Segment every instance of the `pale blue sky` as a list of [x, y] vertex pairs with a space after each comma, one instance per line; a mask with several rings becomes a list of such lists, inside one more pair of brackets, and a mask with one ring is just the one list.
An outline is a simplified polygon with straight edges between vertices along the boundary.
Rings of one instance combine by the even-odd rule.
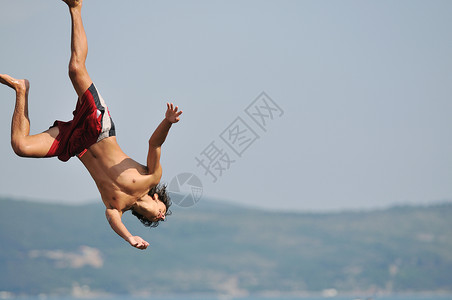
[[[107, 1], [85, 0], [83, 15], [89, 43], [88, 69], [96, 85], [108, 104], [117, 127], [118, 141], [125, 152], [138, 161], [145, 163], [147, 140], [163, 117], [166, 101], [173, 101], [183, 109], [182, 121], [173, 128], [163, 149], [164, 181], [168, 182], [176, 175], [183, 172], [196, 173], [202, 181], [205, 194], [233, 202], [273, 209], [308, 210], [365, 209], [404, 203], [423, 204], [452, 199], [452, 58], [452, 1], [138, 1]], [[30, 113], [33, 134], [45, 130], [55, 119], [68, 120], [75, 105], [76, 97], [66, 74], [69, 55], [70, 21], [66, 7], [60, 1], [0, 0], [0, 72], [31, 80]], [[66, 202], [100, 201], [96, 187], [81, 163], [75, 157], [66, 164], [54, 159], [25, 159], [14, 156], [9, 143], [10, 121], [15, 94], [5, 87], [0, 87], [0, 136], [5, 142], [0, 144], [1, 165], [0, 195]], [[239, 157], [232, 157], [235, 161], [214, 184], [194, 160], [213, 141], [228, 151], [219, 136], [239, 115], [248, 123], [244, 110], [263, 90], [284, 110], [284, 115], [269, 124], [267, 132], [257, 132], [261, 137]]]

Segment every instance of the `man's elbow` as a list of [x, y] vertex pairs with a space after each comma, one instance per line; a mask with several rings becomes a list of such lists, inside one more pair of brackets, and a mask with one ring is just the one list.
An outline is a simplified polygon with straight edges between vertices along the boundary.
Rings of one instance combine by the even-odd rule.
[[108, 209], [105, 212], [105, 214], [106, 218], [110, 225], [114, 222], [114, 220], [118, 217], [114, 210]]
[[108, 210], [106, 210], [105, 213], [106, 218], [109, 223], [111, 223], [112, 217]]
[[154, 139], [150, 138], [149, 141], [149, 147], [152, 148], [156, 149], [161, 147], [163, 145]]

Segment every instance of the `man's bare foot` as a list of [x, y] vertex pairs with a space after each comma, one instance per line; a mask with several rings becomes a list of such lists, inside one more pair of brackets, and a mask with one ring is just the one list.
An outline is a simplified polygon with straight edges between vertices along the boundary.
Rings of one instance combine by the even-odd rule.
[[70, 7], [77, 7], [82, 5], [82, 1], [84, 0], [62, 0]]
[[6, 74], [0, 74], [0, 83], [1, 83], [10, 87], [16, 91], [17, 92], [22, 91], [28, 93], [29, 87], [30, 87], [29, 82], [27, 79], [21, 79], [19, 80], [12, 77]]

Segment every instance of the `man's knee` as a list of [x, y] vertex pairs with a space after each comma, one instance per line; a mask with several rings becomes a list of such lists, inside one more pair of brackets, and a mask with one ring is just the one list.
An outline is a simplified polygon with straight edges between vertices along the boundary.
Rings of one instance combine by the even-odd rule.
[[33, 156], [32, 150], [32, 146], [24, 139], [12, 139], [11, 141], [11, 145], [16, 155], [20, 156], [21, 157], [29, 157]]
[[87, 89], [88, 89], [92, 82], [85, 66], [84, 62], [81, 62], [76, 60], [71, 59], [70, 63], [69, 64], [69, 76], [74, 87], [79, 97], [81, 97], [86, 90]]
[[73, 81], [77, 80], [77, 78], [81, 77], [86, 71], [86, 69], [84, 63], [78, 62], [75, 60], [71, 60], [69, 64], [68, 71], [70, 79]]

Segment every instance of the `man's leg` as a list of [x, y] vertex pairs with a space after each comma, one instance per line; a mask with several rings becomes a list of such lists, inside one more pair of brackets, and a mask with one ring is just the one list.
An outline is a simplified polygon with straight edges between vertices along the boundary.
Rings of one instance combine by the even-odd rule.
[[[28, 100], [29, 84], [28, 80], [17, 80], [6, 74], [0, 74], [0, 83], [7, 85], [16, 91], [16, 103], [13, 115], [11, 129], [11, 144], [16, 154], [25, 157], [45, 157], [59, 133], [58, 127], [53, 127], [42, 133], [30, 136], [30, 123], [28, 113]], [[71, 43], [71, 56], [69, 64], [69, 76], [75, 89], [79, 99], [92, 83], [85, 66], [85, 62], [88, 50], [86, 37], [81, 17], [82, 0], [62, 0], [68, 5], [70, 12], [72, 24]]]
[[68, 5], [71, 17], [72, 24], [71, 35], [71, 56], [69, 64], [69, 76], [76, 92], [79, 97], [80, 98], [92, 83], [92, 81], [88, 73], [85, 65], [88, 49], [87, 39], [83, 25], [81, 16], [82, 0], [62, 0]]
[[39, 134], [30, 136], [30, 122], [28, 114], [28, 102], [29, 82], [25, 79], [19, 80], [15, 79], [8, 75], [4, 74], [0, 74], [0, 83], [7, 85], [16, 91], [16, 102], [12, 119], [11, 128], [11, 144], [14, 151], [17, 155], [24, 157], [45, 157], [59, 132], [58, 128], [56, 127]]

